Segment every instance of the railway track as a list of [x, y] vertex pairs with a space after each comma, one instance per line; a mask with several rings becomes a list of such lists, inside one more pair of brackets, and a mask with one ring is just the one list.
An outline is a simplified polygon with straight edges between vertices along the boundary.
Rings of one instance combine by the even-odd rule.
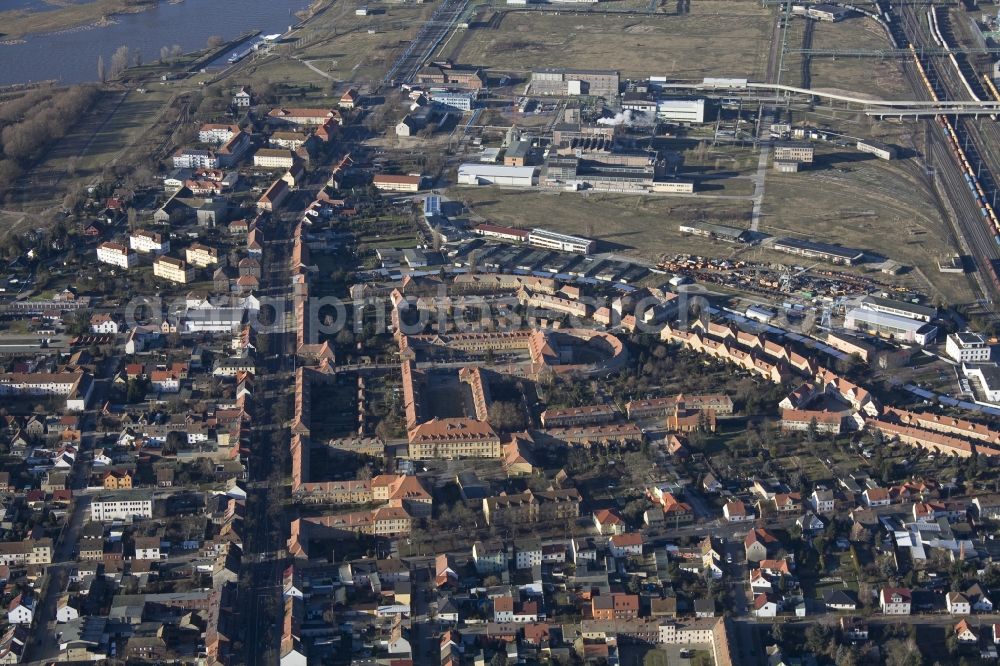
[[416, 36], [407, 48], [397, 59], [387, 72], [382, 82], [383, 86], [411, 82], [418, 71], [450, 32], [468, 5], [469, 0], [445, 0], [422, 26]]
[[[972, 277], [981, 295], [980, 303], [987, 307], [1000, 297], [1000, 276], [995, 269], [1000, 262], [1000, 227], [990, 202], [997, 193], [997, 181], [994, 174], [1000, 163], [989, 158], [982, 147], [988, 144], [984, 133], [994, 134], [998, 128], [993, 120], [937, 116], [933, 130], [928, 133], [927, 157], [939, 176], [939, 182], [954, 210], [958, 231], [978, 270]], [[904, 74], [916, 94], [928, 99], [953, 100], [991, 99], [992, 97], [979, 80], [973, 67], [960, 52], [937, 58], [919, 56], [921, 49], [957, 46], [949, 21], [933, 8], [905, 5], [899, 6], [900, 15], [881, 0], [876, 0], [876, 7], [887, 20], [891, 35], [898, 47], [912, 49], [912, 66], [903, 66]]]

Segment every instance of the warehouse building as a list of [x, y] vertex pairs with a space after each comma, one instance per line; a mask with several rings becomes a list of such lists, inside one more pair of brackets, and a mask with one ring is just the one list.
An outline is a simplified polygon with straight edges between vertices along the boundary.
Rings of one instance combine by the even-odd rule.
[[683, 233], [712, 238], [728, 242], [748, 242], [749, 238], [748, 230], [734, 227], [695, 221], [697, 222], [683, 223], [679, 225], [679, 231]]
[[756, 305], [750, 305], [745, 311], [745, 316], [749, 319], [766, 324], [776, 317], [776, 313], [775, 312], [762, 306]]
[[586, 238], [567, 235], [536, 228], [531, 231], [528, 236], [528, 244], [548, 249], [585, 254], [590, 254], [596, 246], [596, 241]]
[[619, 72], [610, 70], [588, 70], [553, 68], [545, 68], [532, 72], [530, 87], [531, 92], [537, 95], [588, 95], [610, 99], [617, 98], [620, 88], [620, 79]]
[[890, 314], [925, 322], [929, 322], [937, 316], [937, 308], [929, 306], [924, 306], [913, 303], [874, 296], [867, 296], [861, 302], [861, 307], [868, 310]]
[[829, 244], [796, 239], [786, 237], [776, 241], [773, 247], [778, 251], [801, 256], [829, 261], [836, 264], [853, 265], [861, 261], [864, 255], [863, 251], [856, 249]]
[[811, 143], [800, 141], [776, 141], [774, 144], [774, 157], [775, 161], [806, 163], [812, 163], [814, 159], [814, 148]]
[[657, 104], [656, 114], [659, 119], [670, 122], [697, 124], [704, 123], [705, 99], [690, 100], [674, 99], [662, 99]]
[[849, 330], [860, 331], [893, 339], [899, 342], [913, 343], [923, 346], [931, 343], [935, 340], [937, 333], [937, 328], [931, 324], [905, 317], [861, 308], [851, 309], [846, 315], [844, 327]]
[[505, 166], [484, 164], [466, 163], [459, 166], [457, 178], [458, 184], [471, 185], [495, 185], [509, 187], [530, 187], [536, 185], [538, 181], [538, 168], [533, 166]]
[[897, 155], [896, 148], [883, 143], [871, 140], [859, 140], [855, 146], [859, 151], [876, 155], [879, 159], [890, 160], [895, 159]]
[[414, 175], [376, 174], [373, 179], [373, 185], [378, 189], [383, 191], [406, 192], [418, 192], [423, 182], [422, 176]]

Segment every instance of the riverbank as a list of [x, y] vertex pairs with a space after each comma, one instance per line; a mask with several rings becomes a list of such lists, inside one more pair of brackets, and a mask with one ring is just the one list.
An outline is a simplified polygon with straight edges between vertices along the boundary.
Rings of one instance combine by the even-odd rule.
[[141, 4], [137, 4], [137, 0], [92, 0], [81, 4], [70, 4], [46, 11], [12, 10], [0, 11], [0, 25], [3, 29], [0, 33], [0, 41], [9, 42], [20, 40], [29, 35], [49, 34], [102, 27], [114, 22], [114, 15], [139, 13], [156, 6], [161, 0], [140, 0]]

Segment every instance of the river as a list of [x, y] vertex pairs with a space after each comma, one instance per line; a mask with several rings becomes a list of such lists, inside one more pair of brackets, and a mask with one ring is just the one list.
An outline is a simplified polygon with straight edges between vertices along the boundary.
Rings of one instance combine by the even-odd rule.
[[[143, 12], [114, 16], [115, 24], [104, 27], [89, 27], [48, 34], [27, 36], [23, 44], [0, 45], [0, 85], [58, 78], [62, 83], [77, 83], [97, 80], [97, 58], [103, 55], [106, 66], [117, 48], [125, 44], [131, 49], [140, 49], [145, 62], [157, 59], [162, 46], [180, 45], [185, 52], [204, 48], [209, 37], [219, 35], [226, 39], [232, 39], [249, 30], [257, 29], [265, 33], [282, 33], [298, 20], [293, 13], [308, 7], [308, 0], [184, 0], [175, 4], [164, 2]], [[37, 0], [12, 0], [15, 7], [41, 8], [42, 3]]]

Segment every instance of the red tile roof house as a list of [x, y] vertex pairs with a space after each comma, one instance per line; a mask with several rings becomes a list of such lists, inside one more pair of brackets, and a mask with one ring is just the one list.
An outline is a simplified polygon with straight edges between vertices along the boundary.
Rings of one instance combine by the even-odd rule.
[[629, 533], [612, 536], [609, 542], [609, 550], [612, 556], [617, 557], [626, 557], [630, 555], [641, 555], [643, 547], [643, 536], [639, 533]]
[[625, 522], [614, 512], [607, 509], [601, 509], [593, 512], [593, 520], [598, 533], [603, 535], [610, 534], [612, 535], [623, 534], [625, 530]]
[[748, 511], [744, 503], [740, 500], [732, 500], [723, 507], [723, 513], [729, 523], [752, 521], [755, 517], [753, 513]]

